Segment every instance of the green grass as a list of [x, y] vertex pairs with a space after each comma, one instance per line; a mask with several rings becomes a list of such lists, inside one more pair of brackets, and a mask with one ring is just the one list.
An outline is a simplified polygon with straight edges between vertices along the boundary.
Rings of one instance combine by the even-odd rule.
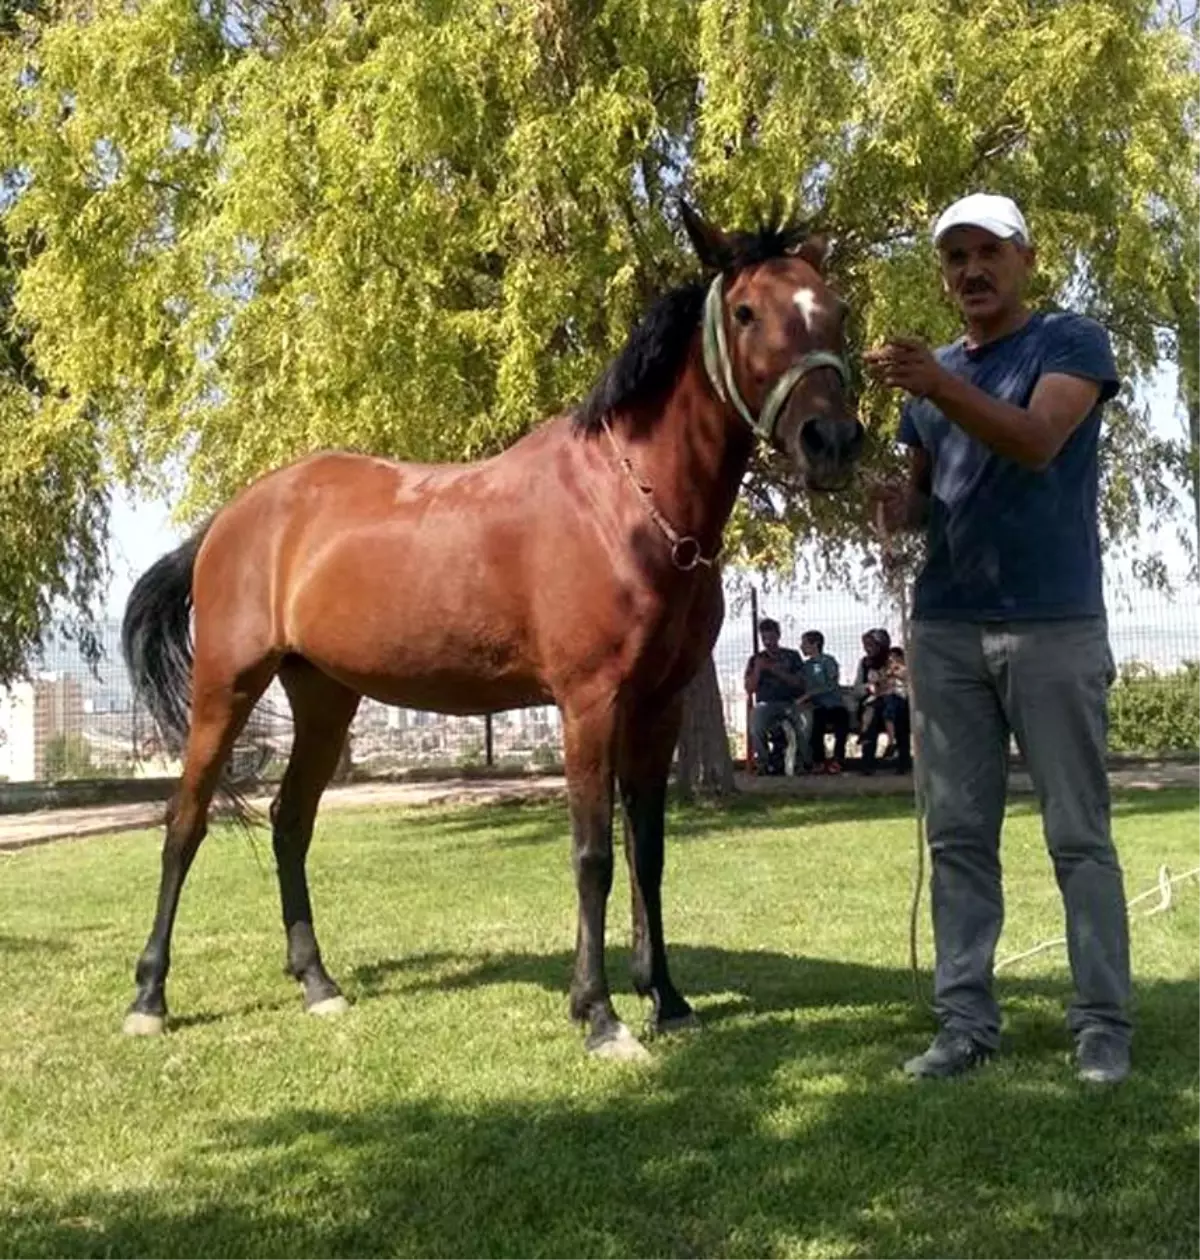
[[[282, 940], [268, 843], [218, 828], [201, 851], [181, 908], [169, 995], [175, 1030], [157, 1041], [125, 1040], [118, 1031], [156, 891], [158, 835], [148, 833], [33, 849], [0, 859], [0, 1254], [13, 1255], [1193, 1256], [1197, 1254], [1197, 885], [1179, 885], [1174, 910], [1133, 924], [1138, 1013], [1134, 1078], [1119, 1091], [1088, 1091], [1074, 1082], [1062, 1012], [1070, 988], [1061, 950], [1038, 956], [999, 979], [1007, 1021], [1005, 1055], [971, 1080], [911, 1084], [896, 1065], [926, 1043], [931, 1021], [913, 1005], [906, 956], [914, 835], [905, 801], [882, 799], [784, 803], [755, 800], [672, 815], [666, 901], [675, 976], [706, 1022], [701, 1033], [654, 1043], [651, 1065], [592, 1062], [565, 1016], [575, 906], [561, 805], [332, 815], [323, 821], [309, 866], [325, 957], [356, 1006], [336, 1023], [302, 1017], [297, 990], [281, 976]], [[1178, 873], [1196, 865], [1197, 796], [1186, 792], [1122, 796], [1116, 808], [1129, 896], [1151, 885], [1162, 861]], [[1008, 920], [1002, 955], [1060, 933], [1060, 905], [1034, 815], [1018, 806], [1005, 833]], [[642, 1017], [626, 983], [627, 895], [622, 865], [612, 899], [610, 968], [619, 1010], [637, 1027]]]

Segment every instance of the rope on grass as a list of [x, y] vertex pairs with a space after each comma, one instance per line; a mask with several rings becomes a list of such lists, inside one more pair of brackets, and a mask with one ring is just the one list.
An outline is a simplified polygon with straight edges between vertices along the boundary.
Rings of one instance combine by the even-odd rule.
[[[1173, 903], [1173, 886], [1200, 875], [1200, 866], [1177, 876], [1171, 876], [1168, 866], [1162, 863], [1158, 870], [1157, 882], [1154, 886], [1127, 902], [1127, 909], [1131, 909], [1142, 902], [1157, 895], [1159, 899], [1157, 904], [1138, 918], [1148, 918], [1169, 910]], [[1037, 955], [1057, 947], [1066, 946], [1066, 937], [1059, 937], [1042, 942], [1029, 949], [1002, 959], [995, 964], [995, 972]]]

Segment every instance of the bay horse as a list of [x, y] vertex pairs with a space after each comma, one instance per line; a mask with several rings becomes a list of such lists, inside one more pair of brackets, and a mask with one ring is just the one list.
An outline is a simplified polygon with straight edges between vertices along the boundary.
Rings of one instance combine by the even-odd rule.
[[795, 225], [769, 224], [756, 232], [723, 233], [684, 204], [680, 214], [708, 280], [676, 287], [658, 300], [575, 412], [548, 420], [495, 457], [474, 463], [423, 465], [337, 452], [319, 453], [261, 477], [224, 506], [193, 537], [142, 574], [129, 599], [121, 639], [131, 679], [171, 747], [184, 753], [181, 780], [168, 808], [157, 908], [123, 1029], [133, 1035], [164, 1029], [170, 940], [182, 885], [206, 830], [208, 809], [237, 736], [272, 678], [280, 678], [294, 716], [294, 745], [270, 814], [286, 938], [286, 971], [299, 982], [308, 1012], [333, 1015], [348, 1005], [318, 951], [305, 867], [317, 809], [362, 696], [417, 709], [472, 715], [554, 701], [560, 707], [579, 915], [569, 1014], [586, 1027], [585, 1048], [607, 1058], [637, 1058], [647, 1053], [614, 1012], [604, 965], [605, 916], [613, 873], [613, 784], [618, 784], [631, 885], [634, 988], [651, 1002], [651, 1031], [685, 1027], [695, 1016], [669, 976], [661, 911], [665, 795], [685, 687], [712, 649], [724, 615], [718, 560], [722, 536], [757, 437], [786, 453], [811, 489], [842, 489], [859, 457], [864, 432], [844, 398], [843, 305], [822, 276], [826, 243]]

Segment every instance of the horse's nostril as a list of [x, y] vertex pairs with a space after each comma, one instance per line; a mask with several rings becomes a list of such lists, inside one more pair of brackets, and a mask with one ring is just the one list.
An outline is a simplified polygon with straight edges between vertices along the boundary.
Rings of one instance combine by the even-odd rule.
[[849, 461], [856, 459], [861, 450], [865, 434], [862, 424], [856, 420], [852, 422], [827, 415], [809, 417], [803, 424], [799, 435], [802, 452], [810, 459]]
[[811, 457], [818, 458], [824, 454], [828, 448], [827, 438], [822, 432], [821, 427], [822, 423], [820, 417], [813, 417], [804, 422], [800, 431], [801, 444], [805, 454]]

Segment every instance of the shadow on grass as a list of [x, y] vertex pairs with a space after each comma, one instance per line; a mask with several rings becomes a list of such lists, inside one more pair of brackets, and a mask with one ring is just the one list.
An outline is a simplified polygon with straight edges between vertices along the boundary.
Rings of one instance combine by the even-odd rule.
[[[688, 805], [672, 802], [667, 815], [667, 839], [668, 847], [746, 828], [761, 831], [788, 831], [833, 823], [869, 823], [913, 817], [913, 804], [911, 796], [830, 797], [822, 799], [746, 795]], [[431, 819], [406, 818], [403, 824], [434, 840], [450, 840], [490, 831], [489, 841], [504, 850], [565, 843], [570, 832], [566, 802], [464, 807]], [[614, 834], [620, 844], [620, 815], [614, 819]]]
[[[1072, 1082], [1064, 1054], [1026, 1046], [964, 1081], [918, 1085], [905, 1081], [893, 1065], [918, 1040], [881, 1009], [802, 1023], [779, 1016], [726, 1023], [661, 1047], [646, 1070], [588, 1064], [609, 1080], [603, 1100], [501, 1098], [453, 1104], [430, 1098], [370, 1105], [346, 1114], [309, 1104], [260, 1119], [201, 1127], [198, 1144], [178, 1155], [168, 1177], [138, 1193], [81, 1193], [51, 1206], [27, 1195], [11, 1206], [0, 1250], [21, 1255], [768, 1256], [802, 1254], [945, 1256], [1196, 1256], [1198, 1184], [1194, 1142], [1196, 1042], [1179, 1038], [1181, 1017], [1195, 1027], [1195, 985], [1159, 981], [1143, 993], [1138, 1074], [1118, 1092], [1088, 1091]], [[841, 978], [864, 990], [888, 991], [896, 976], [844, 967]], [[813, 964], [800, 960], [793, 972], [813, 982]]]
[[[671, 944], [669, 951], [672, 975], [682, 992], [699, 1001], [710, 995], [736, 996], [719, 1006], [704, 1004], [702, 1014], [706, 1024], [732, 1013], [793, 1011], [813, 1007], [871, 1007], [909, 999], [912, 984], [908, 971], [788, 955], [770, 951], [733, 950], [685, 944]], [[491, 955], [471, 955], [441, 951], [365, 964], [351, 971], [347, 988], [357, 1001], [403, 993], [467, 990], [491, 985], [522, 984], [566, 995], [575, 958], [570, 951], [541, 954], [513, 952]], [[620, 977], [629, 972], [629, 948], [611, 945], [607, 951], [608, 971], [616, 994], [626, 987]]]
[[64, 941], [51, 938], [24, 936], [0, 933], [0, 954], [33, 953], [44, 952], [55, 953], [65, 952], [71, 948], [70, 944]]
[[[905, 793], [883, 795], [871, 794], [810, 797], [775, 796], [743, 793], [733, 797], [685, 805], [672, 800], [667, 819], [667, 845], [685, 843], [744, 828], [760, 831], [792, 831], [812, 826], [912, 820], [915, 814], [912, 795]], [[536, 801], [456, 807], [432, 816], [405, 815], [403, 826], [431, 839], [452, 839], [485, 831], [493, 833], [491, 842], [504, 849], [566, 843], [569, 819], [565, 802]], [[1193, 812], [1200, 808], [1200, 797], [1189, 788], [1166, 788], [1154, 790], [1127, 790], [1114, 793], [1113, 808], [1115, 819]], [[1008, 810], [1011, 817], [1027, 816], [1037, 811], [1036, 801], [1030, 795], [1013, 796]]]

